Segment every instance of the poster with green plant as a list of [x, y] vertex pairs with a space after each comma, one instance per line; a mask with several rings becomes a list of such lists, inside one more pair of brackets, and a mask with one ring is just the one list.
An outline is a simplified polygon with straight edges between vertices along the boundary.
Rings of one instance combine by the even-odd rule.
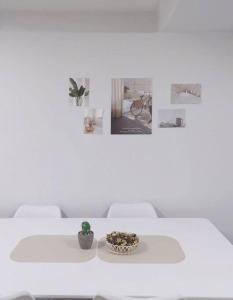
[[89, 104], [90, 85], [90, 81], [89, 78], [80, 78], [70, 77], [69, 80], [69, 95], [77, 106], [88, 106]]

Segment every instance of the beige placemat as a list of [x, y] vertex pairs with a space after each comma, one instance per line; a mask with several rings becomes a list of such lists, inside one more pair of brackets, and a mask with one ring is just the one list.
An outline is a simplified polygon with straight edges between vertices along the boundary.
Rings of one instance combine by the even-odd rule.
[[76, 236], [62, 235], [36, 235], [34, 236], [30, 236], [23, 239], [17, 244], [10, 256], [12, 260], [19, 262], [52, 263], [78, 263], [85, 262], [90, 260], [96, 256], [96, 248], [97, 242], [94, 240], [93, 244], [91, 249], [86, 250], [82, 250], [79, 245], [78, 239]]
[[114, 254], [107, 250], [104, 239], [100, 240], [98, 243], [98, 249], [97, 254], [100, 259], [106, 262], [113, 263], [123, 263], [146, 264], [173, 264], [181, 262], [185, 259], [185, 254], [177, 240], [173, 238], [165, 236], [146, 236], [139, 236], [140, 242], [138, 247], [134, 253], [127, 255], [120, 255]]

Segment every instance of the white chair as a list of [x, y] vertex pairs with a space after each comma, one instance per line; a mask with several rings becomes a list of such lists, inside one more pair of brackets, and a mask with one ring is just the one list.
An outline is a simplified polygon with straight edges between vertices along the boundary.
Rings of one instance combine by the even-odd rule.
[[99, 294], [93, 299], [96, 300], [181, 300], [185, 298], [179, 297], [181, 296], [167, 297], [128, 297], [124, 296], [114, 295], [102, 293], [100, 294]]
[[0, 300], [35, 300], [35, 298], [27, 292], [22, 292], [8, 296], [4, 297], [0, 297]]
[[14, 218], [61, 218], [62, 216], [62, 214], [60, 208], [57, 206], [44, 206], [26, 205], [21, 205], [16, 211], [14, 215]]
[[109, 218], [150, 218], [148, 217], [154, 218], [158, 217], [158, 216], [154, 208], [151, 203], [145, 202], [140, 202], [138, 203], [115, 203], [110, 206], [107, 216]]

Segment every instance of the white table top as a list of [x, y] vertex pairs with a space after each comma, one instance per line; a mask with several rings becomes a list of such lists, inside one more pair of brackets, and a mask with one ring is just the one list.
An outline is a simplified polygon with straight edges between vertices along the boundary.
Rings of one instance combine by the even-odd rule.
[[102, 291], [133, 296], [166, 296], [179, 294], [188, 297], [233, 297], [233, 246], [207, 219], [175, 219], [165, 218], [163, 219], [87, 219], [90, 223], [97, 239], [102, 237], [108, 232], [115, 230], [135, 232], [139, 234], [154, 234], [171, 236], [178, 240], [185, 253], [186, 257], [183, 262], [176, 264], [113, 264], [102, 261], [96, 256], [93, 260], [83, 263], [49, 263], [18, 263], [11, 260], [9, 256], [12, 250], [21, 239], [29, 235], [46, 234], [76, 234], [80, 229], [80, 225], [83, 219], [0, 219], [0, 294], [7, 294], [18, 291], [26, 290], [37, 296], [92, 296]]

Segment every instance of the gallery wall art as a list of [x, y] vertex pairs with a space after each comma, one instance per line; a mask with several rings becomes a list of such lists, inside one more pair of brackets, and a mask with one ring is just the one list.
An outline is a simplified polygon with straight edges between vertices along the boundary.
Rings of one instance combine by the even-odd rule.
[[102, 134], [103, 132], [103, 109], [90, 108], [86, 108], [84, 112], [84, 134]]
[[158, 112], [158, 127], [161, 128], [183, 128], [186, 126], [185, 113], [185, 109], [160, 109]]
[[[151, 78], [115, 78], [111, 80], [111, 135], [123, 134], [134, 135], [143, 135], [152, 134], [152, 122], [153, 90]], [[185, 104], [199, 104], [202, 100], [202, 88], [201, 84], [186, 84], [180, 83], [178, 84], [171, 84], [171, 101], [170, 108], [162, 109], [158, 109], [156, 122], [159, 128], [186, 128], [186, 115]], [[90, 85], [90, 78], [69, 77], [69, 94], [75, 106], [84, 107], [83, 133], [87, 135], [97, 135], [103, 134], [103, 116], [104, 110], [101, 108], [89, 107]], [[183, 107], [175, 108], [174, 104], [182, 104]]]
[[201, 102], [201, 84], [172, 84], [171, 87], [171, 104], [200, 104]]
[[118, 79], [112, 79], [112, 90], [111, 113], [111, 134], [151, 134], [152, 132], [152, 79], [148, 78], [120, 78]]
[[73, 77], [69, 78], [69, 95], [77, 106], [88, 106], [89, 104], [90, 85], [90, 79], [88, 78], [76, 78]]

